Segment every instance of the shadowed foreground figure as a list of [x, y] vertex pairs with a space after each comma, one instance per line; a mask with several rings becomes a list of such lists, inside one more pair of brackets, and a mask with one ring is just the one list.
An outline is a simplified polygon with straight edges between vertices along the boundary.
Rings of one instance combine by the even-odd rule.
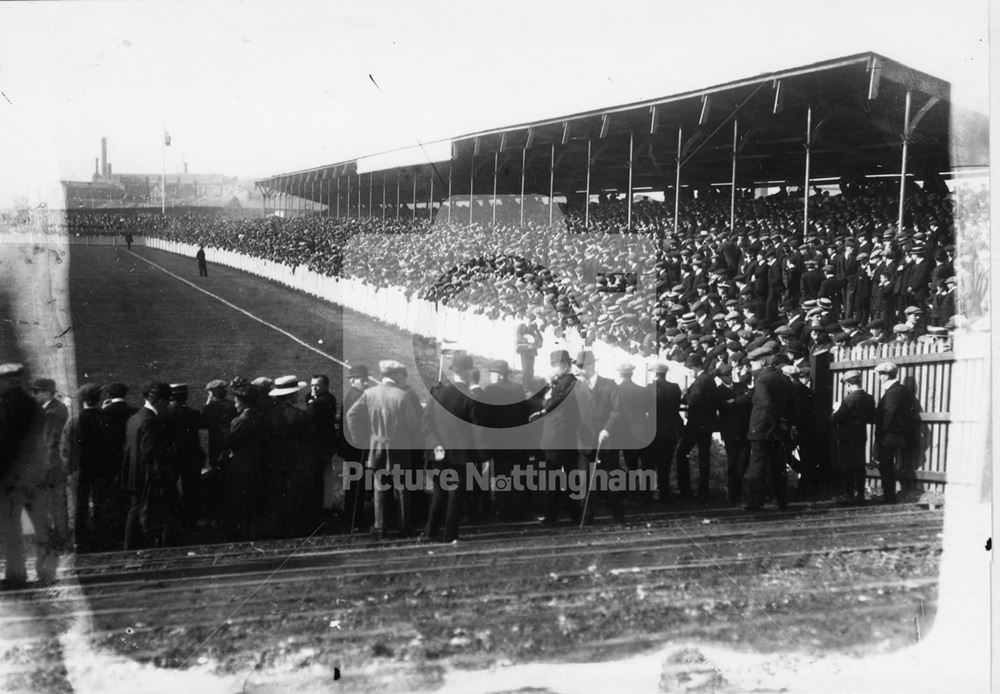
[[24, 368], [22, 364], [2, 364], [0, 368], [0, 536], [3, 540], [6, 564], [2, 588], [18, 588], [28, 583], [21, 521], [22, 511], [26, 511], [33, 525], [37, 556], [36, 570], [38, 581], [44, 584], [54, 582], [58, 561], [57, 550], [50, 540], [54, 514], [53, 473], [44, 439], [44, 416], [41, 406], [23, 388]]

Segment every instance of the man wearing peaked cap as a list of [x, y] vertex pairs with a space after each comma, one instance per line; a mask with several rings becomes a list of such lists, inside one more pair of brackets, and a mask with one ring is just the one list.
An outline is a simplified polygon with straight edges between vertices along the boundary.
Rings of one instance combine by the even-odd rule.
[[882, 394], [875, 411], [875, 442], [878, 447], [879, 472], [882, 479], [883, 500], [887, 503], [896, 503], [896, 471], [901, 465], [904, 451], [910, 444], [918, 414], [918, 403], [912, 391], [901, 384], [898, 378], [898, 365], [890, 361], [885, 361], [876, 365], [874, 369], [879, 378]]
[[[68, 422], [62, 443], [62, 453], [67, 462], [68, 473], [76, 476], [74, 537], [77, 552], [86, 552], [96, 550], [115, 549], [121, 536], [114, 532], [110, 516], [111, 498], [114, 493], [112, 484], [120, 464], [120, 454], [116, 455], [111, 446], [110, 422], [100, 408], [101, 387], [94, 383], [86, 383], [79, 388], [78, 396], [81, 409]], [[93, 523], [89, 522], [91, 501], [94, 509]]]
[[[223, 463], [223, 456], [226, 450], [226, 442], [230, 429], [231, 424], [238, 414], [232, 401], [227, 398], [227, 384], [220, 379], [214, 379], [206, 385], [206, 389], [209, 393], [207, 400], [202, 410], [202, 417], [208, 433], [208, 466], [213, 469]], [[206, 509], [211, 517], [217, 518], [217, 504], [210, 509]], [[215, 498], [205, 498], [206, 505], [213, 503]]]

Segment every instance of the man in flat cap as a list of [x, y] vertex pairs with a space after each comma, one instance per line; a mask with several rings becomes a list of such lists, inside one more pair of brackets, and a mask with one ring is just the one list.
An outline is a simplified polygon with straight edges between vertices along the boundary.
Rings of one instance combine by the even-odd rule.
[[165, 424], [168, 436], [173, 446], [181, 487], [182, 522], [186, 532], [191, 533], [202, 514], [201, 475], [205, 460], [205, 453], [201, 447], [199, 431], [206, 427], [202, 414], [188, 405], [189, 391], [188, 385], [183, 383], [174, 383], [169, 385], [171, 390], [170, 401], [165, 414]]
[[[465, 488], [470, 466], [478, 466], [480, 458], [473, 427], [477, 417], [476, 404], [469, 389], [475, 364], [470, 354], [456, 353], [452, 358], [450, 382], [434, 389], [430, 400], [422, 414], [422, 427], [426, 447], [429, 452], [429, 466], [441, 471], [448, 469], [457, 477], [457, 483], [445, 485], [443, 475], [435, 476], [427, 521], [422, 536], [423, 540], [436, 540], [443, 524], [442, 541], [449, 542], [457, 540]], [[489, 490], [480, 490], [488, 505]]]
[[[484, 387], [476, 408], [477, 414], [476, 419], [481, 425], [482, 439], [481, 444], [483, 457], [491, 459], [492, 474], [494, 479], [498, 476], [509, 476], [516, 466], [524, 470], [528, 461], [528, 450], [511, 448], [511, 430], [526, 425], [532, 411], [522, 386], [510, 380], [510, 370], [507, 360], [497, 360], [490, 363], [488, 368], [489, 384]], [[496, 516], [505, 520], [518, 520], [527, 511], [525, 490], [509, 489], [495, 493], [494, 510]]]
[[898, 367], [894, 362], [886, 361], [876, 365], [875, 371], [880, 381], [882, 394], [876, 407], [875, 420], [875, 442], [877, 446], [879, 471], [882, 480], [883, 500], [887, 503], [896, 503], [896, 471], [902, 464], [904, 452], [909, 446], [917, 416], [918, 408], [916, 399], [912, 392], [898, 381]]
[[[421, 424], [421, 407], [416, 395], [406, 387], [407, 369], [400, 361], [384, 360], [378, 363], [382, 382], [365, 390], [346, 413], [347, 428], [352, 446], [368, 449], [367, 465], [374, 470], [412, 469], [414, 452], [424, 450], [424, 439]], [[374, 491], [374, 521], [371, 533], [380, 540], [384, 535], [386, 505], [391, 502], [392, 487], [388, 483], [380, 484], [377, 479]], [[400, 533], [407, 535], [412, 532], [412, 514], [413, 492], [403, 488], [397, 496]]]
[[786, 469], [788, 437], [791, 418], [792, 394], [791, 382], [773, 364], [774, 352], [765, 347], [761, 347], [748, 354], [753, 378], [753, 393], [748, 435], [750, 449], [747, 473], [747, 499], [745, 509], [752, 511], [759, 510], [763, 504], [763, 483], [767, 483], [778, 507], [783, 508], [787, 507]]
[[175, 535], [178, 500], [176, 483], [177, 471], [165, 425], [165, 415], [170, 396], [170, 386], [154, 380], [143, 389], [144, 404], [128, 421], [121, 479], [123, 487], [130, 497], [125, 527], [124, 550], [132, 550], [147, 546], [165, 546], [171, 543]]
[[[77, 391], [81, 410], [69, 419], [62, 441], [62, 453], [67, 462], [68, 472], [75, 481], [73, 486], [75, 503], [74, 541], [77, 552], [84, 552], [116, 549], [122, 538], [112, 534], [115, 530], [109, 514], [112, 485], [121, 461], [121, 454], [113, 449], [113, 437], [110, 420], [100, 407], [101, 387], [93, 383], [86, 383]], [[93, 502], [93, 528], [90, 527], [90, 509]]]
[[834, 487], [837, 494], [843, 494], [849, 499], [853, 496], [856, 503], [863, 504], [865, 497], [866, 458], [867, 444], [867, 425], [875, 423], [876, 405], [873, 397], [862, 388], [862, 376], [859, 371], [853, 370], [844, 373], [842, 380], [845, 394], [839, 404], [835, 404], [832, 419], [836, 449], [834, 457]]
[[[567, 475], [578, 466], [578, 439], [581, 429], [581, 414], [577, 399], [573, 393], [578, 382], [576, 377], [571, 373], [572, 365], [569, 353], [565, 350], [555, 350], [550, 354], [551, 374], [541, 409], [531, 414], [531, 421], [541, 418], [543, 426], [540, 445], [544, 452], [547, 470], [563, 470]], [[565, 507], [573, 523], [579, 522], [580, 508], [570, 497], [568, 490], [557, 488], [544, 492], [545, 506], [543, 525], [552, 526], [557, 524], [561, 504]]]
[[210, 465], [218, 465], [226, 449], [226, 440], [232, 420], [238, 415], [234, 403], [227, 396], [227, 385], [222, 379], [214, 379], [207, 384], [205, 389], [209, 394], [202, 410], [203, 423], [208, 433], [208, 460]]
[[310, 508], [318, 508], [322, 514], [324, 499], [324, 491], [332, 481], [334, 456], [338, 452], [340, 440], [337, 400], [330, 390], [330, 380], [328, 375], [319, 373], [312, 375], [306, 400], [306, 412], [309, 425], [309, 432], [306, 444], [306, 452], [312, 459], [311, 469], [314, 475], [311, 487]]
[[34, 527], [37, 552], [36, 573], [41, 584], [54, 580], [58, 562], [57, 546], [49, 539], [53, 499], [45, 482], [47, 451], [43, 434], [44, 418], [40, 405], [24, 389], [24, 367], [20, 364], [0, 364], [0, 536], [5, 557], [5, 573], [0, 588], [21, 588], [28, 582], [21, 521], [22, 511], [27, 511]]

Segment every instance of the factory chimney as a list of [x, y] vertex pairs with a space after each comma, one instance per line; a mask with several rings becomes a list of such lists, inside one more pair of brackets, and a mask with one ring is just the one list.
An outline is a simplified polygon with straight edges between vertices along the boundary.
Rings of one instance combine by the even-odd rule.
[[107, 155], [107, 137], [101, 137], [101, 174], [104, 178], [108, 176]]

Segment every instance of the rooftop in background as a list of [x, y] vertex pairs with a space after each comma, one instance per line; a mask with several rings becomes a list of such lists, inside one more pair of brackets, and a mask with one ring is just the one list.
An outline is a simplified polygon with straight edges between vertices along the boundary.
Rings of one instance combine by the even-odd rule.
[[268, 194], [283, 193], [323, 202], [331, 200], [338, 177], [353, 176], [352, 190], [357, 190], [359, 175], [363, 185], [394, 187], [399, 180], [405, 198], [429, 199], [432, 186], [436, 198], [469, 194], [472, 179], [478, 193], [492, 192], [495, 154], [498, 194], [519, 194], [523, 156], [526, 192], [548, 194], [550, 161], [554, 158], [553, 189], [562, 195], [582, 192], [586, 185], [590, 155], [590, 191], [627, 191], [631, 139], [632, 187], [660, 190], [673, 186], [680, 141], [681, 185], [702, 185], [730, 178], [736, 122], [737, 184], [784, 181], [796, 184], [803, 179], [807, 121], [811, 109], [811, 179], [845, 176], [899, 174], [906, 94], [911, 95], [908, 170], [917, 175], [988, 165], [988, 118], [981, 114], [961, 114], [963, 147], [952, 142], [952, 109], [949, 83], [875, 53], [869, 52], [778, 71], [688, 92], [595, 110], [466, 134], [447, 140], [260, 179], [256, 184]]

